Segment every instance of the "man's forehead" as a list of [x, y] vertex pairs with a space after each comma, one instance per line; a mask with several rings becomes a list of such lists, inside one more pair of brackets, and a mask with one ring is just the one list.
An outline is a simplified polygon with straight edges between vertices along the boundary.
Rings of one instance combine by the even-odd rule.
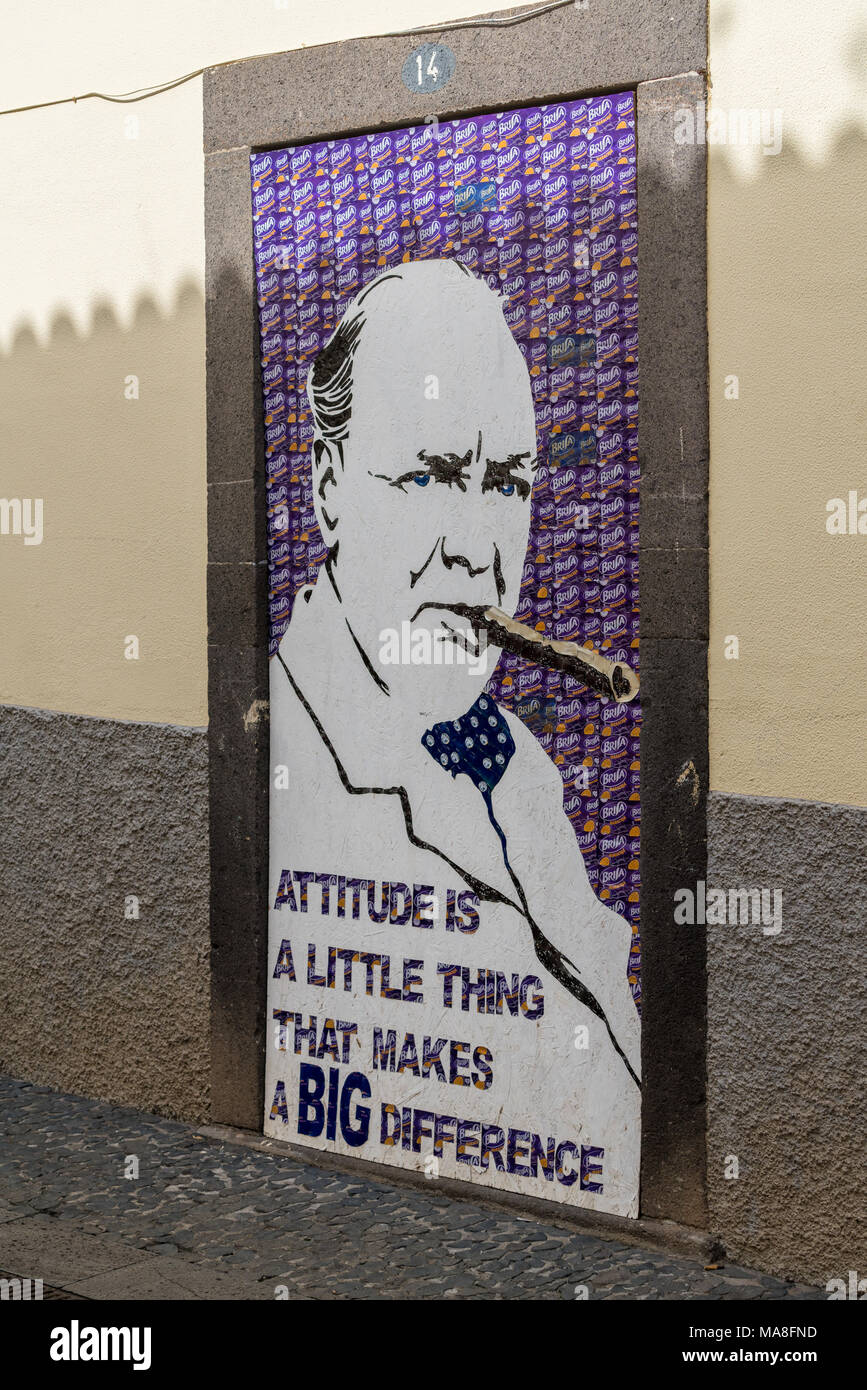
[[466, 447], [474, 446], [480, 428], [484, 435], [509, 439], [534, 433], [532, 399], [525, 365], [517, 350], [500, 360], [482, 351], [431, 340], [421, 352], [417, 343], [390, 343], [383, 355], [376, 354], [377, 343], [370, 339], [359, 346], [353, 385], [352, 418], [357, 427], [367, 425], [378, 430], [429, 436], [443, 447], [458, 436], [468, 439]]
[[441, 430], [422, 430], [413, 435], [406, 452], [413, 458], [435, 459], [454, 458], [462, 460], [466, 468], [483, 470], [489, 460], [504, 462], [508, 459], [519, 460], [514, 466], [527, 471], [534, 469], [536, 461], [536, 443], [525, 433], [486, 431], [479, 429], [473, 436], [468, 429], [451, 431]]
[[479, 378], [494, 374], [512, 378], [526, 368], [494, 294], [478, 284], [466, 287], [460, 297], [453, 290], [435, 297], [411, 295], [399, 281], [384, 284], [380, 292], [365, 302], [366, 320], [360, 337], [355, 361], [359, 378], [368, 379], [381, 372], [415, 378], [435, 370], [447, 378], [459, 378], [472, 371]]
[[431, 455], [468, 457], [468, 464], [488, 458], [505, 458], [510, 454], [525, 452], [536, 453], [534, 419], [518, 412], [479, 408], [469, 412], [409, 412], [405, 415], [393, 414], [378, 431], [378, 438], [382, 446], [415, 456], [422, 450]]

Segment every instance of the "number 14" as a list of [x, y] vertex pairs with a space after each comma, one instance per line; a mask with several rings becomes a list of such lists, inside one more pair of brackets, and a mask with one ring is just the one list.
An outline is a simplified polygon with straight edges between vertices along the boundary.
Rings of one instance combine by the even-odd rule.
[[[439, 76], [439, 71], [435, 64], [436, 52], [435, 48], [431, 54], [429, 62], [426, 71], [427, 75], [435, 79]], [[421, 86], [424, 80], [422, 69], [422, 57], [420, 53], [416, 57], [416, 61], [418, 69], [418, 85]]]

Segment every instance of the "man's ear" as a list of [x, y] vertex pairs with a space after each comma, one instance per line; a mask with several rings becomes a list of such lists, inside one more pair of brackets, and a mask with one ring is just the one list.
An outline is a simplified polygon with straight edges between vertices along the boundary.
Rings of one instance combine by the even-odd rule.
[[341, 442], [333, 443], [317, 436], [313, 439], [312, 458], [312, 478], [315, 508], [323, 539], [329, 547], [334, 541], [338, 518], [337, 509], [337, 493], [339, 486], [339, 477], [343, 470], [343, 451]]

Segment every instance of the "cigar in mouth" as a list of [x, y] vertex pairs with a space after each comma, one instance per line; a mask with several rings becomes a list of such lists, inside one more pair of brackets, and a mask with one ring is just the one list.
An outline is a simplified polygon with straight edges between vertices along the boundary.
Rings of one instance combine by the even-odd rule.
[[448, 605], [424, 604], [423, 608], [441, 608], [465, 618], [477, 631], [484, 633], [490, 643], [524, 658], [536, 665], [559, 671], [593, 690], [611, 702], [625, 705], [635, 698], [639, 689], [639, 676], [625, 663], [611, 661], [597, 651], [570, 641], [559, 641], [548, 639], [534, 629], [516, 620], [497, 608], [456, 603]]

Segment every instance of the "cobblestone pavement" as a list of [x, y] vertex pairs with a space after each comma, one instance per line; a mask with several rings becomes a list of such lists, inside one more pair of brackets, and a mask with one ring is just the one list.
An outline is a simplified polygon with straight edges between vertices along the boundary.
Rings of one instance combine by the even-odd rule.
[[[590, 1299], [825, 1299], [826, 1293], [729, 1265], [707, 1271], [701, 1262], [454, 1200], [438, 1191], [349, 1176], [288, 1156], [204, 1138], [191, 1126], [0, 1077], [0, 1269], [85, 1298], [275, 1298], [277, 1285], [285, 1285], [290, 1299], [575, 1299], [577, 1286], [586, 1286]], [[124, 1178], [128, 1155], [138, 1159], [138, 1178]]]

